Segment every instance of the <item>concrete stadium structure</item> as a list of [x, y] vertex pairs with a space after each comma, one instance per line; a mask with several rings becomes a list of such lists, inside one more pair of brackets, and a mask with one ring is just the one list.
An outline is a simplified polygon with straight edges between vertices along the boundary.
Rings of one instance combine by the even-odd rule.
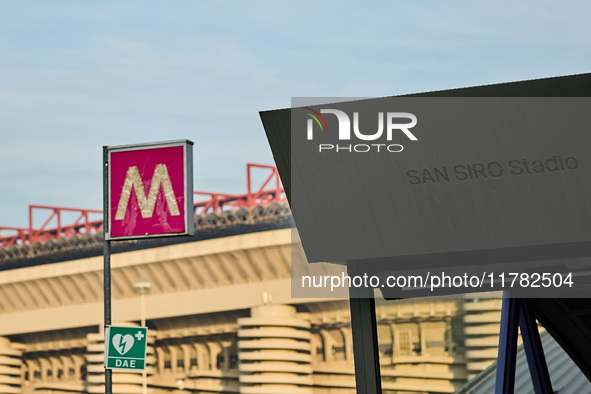
[[[290, 286], [291, 214], [286, 203], [274, 203], [265, 207], [196, 217], [196, 237], [186, 238], [118, 242], [113, 245], [112, 272], [113, 323], [138, 325], [141, 317], [140, 298], [134, 284], [139, 280], [151, 283], [145, 310], [149, 332], [147, 381], [149, 393], [355, 393], [355, 383], [348, 300], [291, 298]], [[97, 233], [0, 249], [0, 346], [0, 393], [104, 393], [103, 283], [102, 278], [101, 234]], [[469, 296], [376, 302], [383, 393], [452, 393], [496, 359], [501, 304], [497, 294], [480, 295], [476, 298]], [[113, 376], [113, 393], [142, 393], [142, 373], [114, 371]]]

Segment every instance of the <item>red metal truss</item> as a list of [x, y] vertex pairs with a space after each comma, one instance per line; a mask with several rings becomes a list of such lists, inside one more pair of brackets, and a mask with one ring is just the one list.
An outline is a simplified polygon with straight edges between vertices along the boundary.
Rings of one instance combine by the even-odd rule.
[[[38, 205], [29, 205], [29, 228], [0, 226], [0, 247], [6, 247], [36, 243], [54, 239], [70, 237], [76, 235], [96, 233], [103, 230], [103, 219], [96, 219], [97, 214], [103, 215], [101, 210], [84, 209]], [[198, 191], [194, 191], [194, 196], [204, 196], [208, 198], [194, 203], [195, 214], [218, 213], [223, 211], [243, 208], [247, 209], [257, 205], [265, 205], [271, 202], [282, 202], [286, 199], [276, 166], [248, 163], [247, 168], [247, 194], [232, 194]], [[253, 187], [253, 169], [260, 169], [271, 172], [257, 189]], [[44, 211], [47, 217], [44, 223], [38, 228], [34, 227], [34, 212]], [[68, 216], [66, 220], [64, 213]]]
[[[8, 247], [28, 243], [28, 234], [29, 230], [28, 228], [24, 228], [5, 226], [0, 226], [0, 247]], [[12, 234], [9, 235], [5, 235], [6, 230], [7, 231]]]
[[[249, 208], [258, 205], [265, 205], [271, 202], [279, 202], [286, 201], [286, 197], [280, 179], [276, 166], [249, 163], [247, 166], [247, 193], [238, 195], [234, 194], [221, 193], [198, 191], [194, 191], [194, 196], [206, 196], [207, 199], [195, 202], [195, 213], [201, 215], [212, 212], [216, 213], [225, 210], [229, 210], [241, 208]], [[269, 174], [258, 189], [253, 190], [253, 169], [271, 170]]]

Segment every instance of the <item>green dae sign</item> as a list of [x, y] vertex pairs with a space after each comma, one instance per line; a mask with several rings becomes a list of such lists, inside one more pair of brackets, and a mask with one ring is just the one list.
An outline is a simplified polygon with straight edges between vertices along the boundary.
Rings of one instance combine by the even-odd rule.
[[112, 369], [137, 370], [145, 370], [145, 365], [147, 342], [147, 327], [107, 326], [105, 332], [105, 368]]

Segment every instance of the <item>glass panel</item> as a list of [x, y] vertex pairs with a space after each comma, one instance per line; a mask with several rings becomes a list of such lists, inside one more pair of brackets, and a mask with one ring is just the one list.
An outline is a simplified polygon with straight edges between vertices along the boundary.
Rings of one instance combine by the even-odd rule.
[[376, 312], [382, 388], [384, 394], [417, 393], [453, 393], [494, 362], [497, 357], [498, 339], [502, 293], [470, 294], [444, 297], [422, 298], [399, 300], [385, 300], [377, 293], [376, 298]]

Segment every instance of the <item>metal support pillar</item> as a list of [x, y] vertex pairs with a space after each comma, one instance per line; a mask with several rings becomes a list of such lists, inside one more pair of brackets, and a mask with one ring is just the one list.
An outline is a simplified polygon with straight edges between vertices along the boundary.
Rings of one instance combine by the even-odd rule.
[[[382, 394], [381, 382], [375, 308], [375, 300], [373, 296], [373, 289], [359, 288], [357, 289], [350, 289], [350, 299], [351, 323], [353, 342], [353, 348], [357, 394]], [[352, 275], [353, 270], [349, 269], [349, 274]]]
[[535, 393], [538, 394], [552, 394], [553, 390], [541, 341], [536, 321], [532, 310], [527, 299], [522, 299], [520, 311], [520, 326], [523, 343]]
[[[108, 177], [109, 173], [108, 162], [108, 154], [107, 147], [103, 147], [103, 245], [104, 267], [103, 273], [104, 277], [104, 323], [105, 327], [111, 324], [111, 270], [110, 263], [111, 247], [110, 242], [106, 237], [109, 227], [109, 215], [108, 192]], [[105, 394], [112, 394], [112, 370], [107, 368], [105, 370]], [[104, 341], [108, 341], [106, 337]]]
[[497, 378], [495, 386], [495, 394], [513, 394], [513, 390], [515, 386], [515, 360], [517, 353], [517, 328], [519, 324], [519, 298], [510, 298], [506, 291], [503, 295], [503, 306], [501, 310], [501, 331], [499, 334], [499, 355], [497, 358]]
[[518, 329], [520, 327], [526, 355], [534, 388], [535, 394], [551, 394], [553, 391], [536, 321], [527, 299], [511, 298], [509, 293], [505, 292], [503, 298], [497, 367], [495, 394], [513, 394], [514, 390]]
[[515, 368], [519, 318], [519, 299], [515, 298], [510, 298], [506, 291], [503, 296], [498, 353], [496, 377], [495, 394], [514, 394]]

